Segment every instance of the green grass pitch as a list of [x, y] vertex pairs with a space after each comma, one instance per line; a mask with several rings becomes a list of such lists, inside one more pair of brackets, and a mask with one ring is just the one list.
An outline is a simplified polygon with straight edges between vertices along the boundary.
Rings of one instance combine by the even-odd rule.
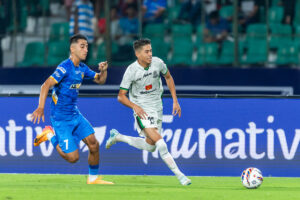
[[192, 185], [188, 186], [181, 186], [175, 177], [171, 176], [136, 176], [114, 175], [107, 175], [102, 179], [115, 182], [115, 185], [86, 185], [86, 176], [82, 175], [46, 175], [24, 174], [0, 174], [0, 200], [69, 200], [97, 199], [114, 200], [180, 200], [247, 200], [251, 199], [270, 200], [300, 200], [300, 178], [265, 178], [263, 183], [259, 189], [245, 189], [242, 185], [239, 177], [190, 177], [192, 180]]

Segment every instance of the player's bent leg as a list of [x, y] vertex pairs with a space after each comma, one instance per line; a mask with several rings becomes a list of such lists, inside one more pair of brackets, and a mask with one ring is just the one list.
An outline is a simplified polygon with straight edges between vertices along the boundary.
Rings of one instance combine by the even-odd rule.
[[88, 163], [91, 165], [98, 165], [99, 163], [99, 143], [95, 137], [95, 136], [96, 135], [92, 134], [90, 135], [83, 139], [83, 140], [87, 145], [89, 149]]
[[150, 144], [150, 142], [146, 142], [144, 138], [138, 137], [134, 137], [121, 134], [115, 129], [112, 129], [110, 132], [110, 136], [106, 143], [106, 147], [107, 149], [117, 142], [124, 142], [136, 148], [144, 150], [151, 152], [155, 151], [156, 146], [155, 148], [154, 142], [153, 144]]
[[96, 138], [94, 134], [92, 134], [83, 139], [83, 140], [87, 145], [89, 149], [88, 164], [89, 162], [89, 175], [87, 180], [87, 184], [115, 184], [113, 183], [108, 181], [102, 180], [102, 179], [99, 175], [98, 177], [99, 165], [99, 143]]
[[70, 163], [76, 163], [79, 159], [79, 154], [78, 149], [72, 152], [68, 153], [63, 152], [63, 150], [58, 146], [57, 145], [57, 150], [60, 155], [67, 161]]
[[176, 176], [181, 184], [183, 185], [187, 185], [191, 184], [191, 180], [186, 177], [179, 169], [171, 154], [168, 151], [168, 150], [167, 146], [165, 142], [159, 134], [157, 130], [158, 129], [151, 128], [147, 128], [143, 131], [145, 131], [147, 138], [148, 138], [154, 142], [155, 142], [155, 145], [159, 152], [161, 158]]

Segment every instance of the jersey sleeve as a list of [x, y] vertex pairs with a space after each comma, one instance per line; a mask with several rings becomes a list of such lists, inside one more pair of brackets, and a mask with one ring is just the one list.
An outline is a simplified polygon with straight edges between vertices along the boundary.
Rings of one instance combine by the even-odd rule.
[[96, 78], [96, 74], [98, 74], [92, 70], [87, 66], [85, 66], [84, 79], [88, 79], [91, 80], [92, 78], [92, 80]]
[[63, 79], [67, 72], [66, 68], [62, 66], [59, 65], [50, 77], [51, 78], [57, 83], [58, 83]]
[[166, 75], [168, 71], [167, 65], [165, 64], [163, 60], [160, 59], [159, 62], [160, 60], [160, 72], [164, 75]]
[[127, 90], [128, 91], [132, 83], [132, 75], [129, 68], [128, 67], [123, 76], [123, 77], [122, 81], [120, 85], [120, 89], [125, 90]]

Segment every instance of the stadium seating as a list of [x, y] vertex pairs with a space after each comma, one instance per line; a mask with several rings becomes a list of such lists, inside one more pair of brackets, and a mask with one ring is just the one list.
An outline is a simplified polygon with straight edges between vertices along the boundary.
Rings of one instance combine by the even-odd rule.
[[167, 61], [168, 63], [167, 58], [170, 48], [170, 44], [163, 41], [159, 38], [154, 38], [156, 39], [152, 39], [151, 41], [153, 56], [156, 56], [160, 58], [166, 62], [167, 64]]
[[298, 49], [296, 44], [292, 43], [288, 44], [287, 42], [286, 44], [284, 44], [280, 47], [279, 48], [277, 55], [276, 64], [280, 65], [293, 64], [299, 64], [299, 49]]
[[69, 57], [69, 42], [67, 41], [56, 41], [52, 42], [49, 42], [48, 45], [48, 50], [47, 65], [50, 66], [55, 66], [59, 64], [61, 62]]
[[270, 27], [271, 33], [270, 42], [269, 44], [270, 48], [277, 48], [283, 44], [290, 43], [292, 39], [292, 30], [291, 26], [287, 25], [279, 24], [272, 24]]
[[293, 21], [294, 25], [295, 26], [299, 26], [300, 24], [300, 11], [299, 13], [300, 7], [300, 0], [297, 0], [295, 10], [294, 23]]
[[165, 25], [163, 24], [158, 23], [154, 24], [150, 24], [146, 25], [145, 29], [144, 30], [144, 37], [151, 38], [151, 39], [154, 38], [160, 37], [158, 38], [164, 38], [165, 32]]
[[247, 27], [246, 36], [246, 41], [249, 42], [259, 40], [266, 40], [267, 36], [267, 26], [265, 24], [261, 24], [260, 23], [256, 24], [252, 24]]
[[23, 61], [17, 64], [18, 67], [23, 67], [40, 66], [44, 66], [45, 64], [45, 60], [44, 62], [45, 56], [45, 47], [43, 43], [39, 42], [31, 42], [26, 45]]
[[53, 23], [51, 26], [50, 32], [49, 41], [68, 41], [69, 37], [69, 23], [67, 22], [63, 23]]
[[234, 12], [233, 11], [233, 6], [223, 6], [222, 8], [221, 6], [220, 12], [220, 16], [225, 19], [233, 18], [232, 17]]
[[299, 50], [300, 48], [300, 25], [299, 25], [295, 27], [295, 35], [294, 40], [296, 44], [298, 47]]
[[[93, 50], [90, 51], [88, 55], [89, 57], [88, 62], [87, 64], [92, 66], [96, 66], [100, 61], [102, 61], [106, 60], [106, 47], [105, 43], [101, 43], [97, 48], [96, 46], [97, 50], [96, 57], [94, 57], [94, 53], [95, 54]], [[114, 54], [118, 52], [118, 45], [115, 43], [113, 41], [111, 45], [112, 51], [111, 53]], [[92, 49], [95, 49], [95, 47], [92, 47]]]
[[200, 25], [199, 24], [196, 30], [196, 46], [202, 44], [203, 42], [203, 34], [204, 26]]
[[175, 40], [177, 40], [179, 38], [184, 38], [188, 40], [191, 40], [193, 28], [191, 24], [173, 24], [171, 28], [172, 39]]
[[267, 41], [265, 40], [253, 40], [249, 43], [247, 43], [248, 50], [247, 51], [246, 56], [242, 58], [242, 63], [247, 64], [261, 64], [266, 62], [267, 60]]
[[192, 41], [190, 40], [186, 40], [181, 38], [177, 38], [179, 39], [173, 41], [173, 49], [172, 58], [170, 62], [170, 63], [174, 65], [188, 65], [192, 64], [193, 45]]
[[194, 63], [194, 65], [201, 65], [210, 64], [214, 64], [218, 63], [218, 44], [216, 43], [205, 43], [201, 45], [200, 45], [197, 52], [197, 57]]
[[271, 7], [269, 10], [269, 23], [272, 24], [276, 24], [281, 23], [281, 22], [283, 18], [284, 11], [283, 7], [277, 6], [273, 6], [275, 7]]
[[[224, 64], [231, 64], [233, 63], [235, 59], [234, 58], [234, 42], [225, 41], [224, 43], [223, 41], [222, 48], [220, 58], [219, 57], [218, 63], [223, 65]], [[241, 57], [243, 53], [244, 46], [244, 42], [243, 41], [239, 41], [239, 57]]]

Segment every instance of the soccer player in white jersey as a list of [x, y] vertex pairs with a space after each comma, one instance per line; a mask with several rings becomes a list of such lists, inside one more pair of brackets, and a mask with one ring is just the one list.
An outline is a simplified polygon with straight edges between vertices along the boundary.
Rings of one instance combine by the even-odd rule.
[[[174, 173], [182, 185], [187, 185], [191, 184], [191, 180], [186, 177], [178, 168], [172, 156], [169, 152], [166, 144], [161, 135], [162, 119], [162, 111], [163, 109], [161, 95], [162, 97], [163, 89], [160, 75], [161, 73], [164, 77], [171, 93], [173, 100], [173, 115], [181, 116], [181, 109], [177, 99], [174, 81], [165, 63], [157, 57], [152, 57], [151, 41], [148, 39], [139, 39], [134, 42], [133, 46], [137, 60], [128, 67], [124, 75], [120, 86], [120, 90], [118, 96], [118, 100], [126, 106], [133, 109], [134, 113], [135, 122], [137, 126], [138, 133], [145, 138], [127, 136], [119, 133], [117, 130], [113, 129], [110, 132], [110, 137], [106, 143], [106, 148], [109, 148], [117, 142], [124, 142], [134, 147], [151, 152], [158, 150], [160, 154], [160, 156], [166, 164]], [[126, 95], [129, 90], [129, 100]]]

